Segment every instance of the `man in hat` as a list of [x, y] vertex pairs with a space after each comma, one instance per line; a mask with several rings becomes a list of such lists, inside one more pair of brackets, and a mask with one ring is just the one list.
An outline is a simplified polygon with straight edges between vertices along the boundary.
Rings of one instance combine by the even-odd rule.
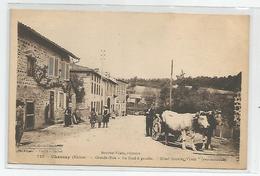
[[16, 103], [16, 132], [15, 134], [16, 146], [19, 146], [23, 135], [24, 129], [24, 104], [22, 100], [17, 100]]
[[146, 136], [151, 136], [152, 134], [153, 119], [155, 115], [154, 108], [154, 104], [152, 104], [150, 108], [146, 111]]
[[106, 128], [104, 127], [108, 128], [108, 124], [110, 115], [108, 109], [108, 108], [109, 107], [105, 106], [103, 117], [102, 121], [103, 119], [103, 128]]

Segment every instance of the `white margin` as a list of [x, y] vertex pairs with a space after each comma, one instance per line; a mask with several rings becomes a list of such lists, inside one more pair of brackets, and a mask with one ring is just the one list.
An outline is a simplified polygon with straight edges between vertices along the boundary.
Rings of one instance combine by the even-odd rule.
[[[1, 137], [0, 146], [0, 175], [27, 175], [25, 176], [35, 175], [39, 176], [44, 175], [87, 175], [147, 175], [184, 175], [188, 176], [197, 175], [258, 175], [260, 168], [260, 158], [259, 154], [260, 142], [260, 79], [258, 75], [260, 74], [260, 1], [232, 0], [228, 1], [224, 0], [202, 0], [199, 2], [195, 0], [172, 1], [168, 0], [161, 1], [151, 0], [134, 0], [130, 1], [116, 0], [99, 0], [89, 0], [91, 1], [81, 0], [76, 1], [70, 0], [7, 0], [0, 0], [0, 24], [1, 28], [0, 39], [0, 57], [1, 55], [0, 74], [1, 85], [0, 100], [1, 115], [0, 132]], [[27, 3], [26, 5], [19, 4], [18, 8], [41, 8], [43, 7], [49, 9], [57, 8], [61, 9], [92, 10], [123, 11], [171, 12], [194, 13], [206, 13], [251, 14], [250, 42], [249, 79], [249, 110], [248, 152], [248, 170], [244, 171], [224, 170], [202, 169], [191, 169], [147, 168], [111, 167], [70, 166], [32, 165], [8, 165], [9, 169], [7, 169], [7, 135], [8, 113], [9, 59], [9, 8], [14, 6], [7, 3]], [[38, 6], [40, 2], [42, 5]], [[84, 5], [89, 4], [88, 7]]]

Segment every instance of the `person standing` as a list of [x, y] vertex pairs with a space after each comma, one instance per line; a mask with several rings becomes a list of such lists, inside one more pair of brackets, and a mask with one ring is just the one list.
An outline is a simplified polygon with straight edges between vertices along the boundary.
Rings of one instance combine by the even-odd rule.
[[49, 120], [49, 105], [50, 104], [46, 103], [44, 113], [45, 120], [45, 124], [48, 125], [50, 123]]
[[102, 115], [99, 113], [97, 116], [98, 128], [101, 128], [102, 119]]
[[95, 128], [96, 118], [96, 113], [94, 108], [92, 108], [91, 111], [90, 116], [90, 120], [91, 128]]
[[21, 100], [17, 100], [16, 103], [16, 126], [15, 130], [16, 128], [15, 138], [16, 142], [16, 146], [19, 146], [23, 135], [24, 129], [24, 104]]
[[211, 139], [213, 135], [213, 132], [216, 127], [216, 122], [215, 117], [216, 113], [214, 109], [213, 111], [210, 111], [208, 117], [209, 128], [207, 130], [207, 138], [206, 147], [205, 145], [206, 149], [212, 149], [211, 146]]
[[65, 111], [64, 115], [65, 115], [64, 119], [65, 123], [65, 127], [67, 127], [71, 125], [73, 123], [71, 122], [72, 116], [72, 107], [70, 106], [68, 106]]
[[153, 118], [155, 114], [153, 105], [151, 105], [151, 106], [146, 112], [146, 136], [151, 136], [152, 134], [153, 119]]
[[109, 119], [109, 115], [110, 116], [107, 108], [105, 108], [103, 118], [103, 128], [106, 128], [104, 127], [108, 128]]

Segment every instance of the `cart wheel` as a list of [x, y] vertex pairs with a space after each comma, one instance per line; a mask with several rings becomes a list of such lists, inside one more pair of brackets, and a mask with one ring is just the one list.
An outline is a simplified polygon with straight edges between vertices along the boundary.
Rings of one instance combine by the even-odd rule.
[[152, 135], [152, 139], [157, 140], [155, 141], [159, 140], [159, 136], [160, 138], [162, 127], [161, 129], [161, 124], [158, 118], [156, 118], [156, 120], [155, 118], [153, 122]]

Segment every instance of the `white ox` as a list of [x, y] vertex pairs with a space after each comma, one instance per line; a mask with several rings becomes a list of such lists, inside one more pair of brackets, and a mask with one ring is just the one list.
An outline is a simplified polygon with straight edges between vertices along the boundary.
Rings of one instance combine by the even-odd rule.
[[[194, 146], [194, 141], [195, 133], [202, 129], [205, 129], [209, 127], [209, 124], [206, 116], [199, 113], [195, 114], [187, 113], [183, 114], [179, 114], [175, 112], [169, 111], [164, 111], [162, 114], [162, 120], [165, 122], [166, 126], [167, 130], [166, 128], [165, 134], [166, 142], [168, 142], [167, 140], [169, 130], [174, 131], [179, 131], [181, 132], [182, 144], [182, 148], [185, 149], [186, 149], [186, 145], [185, 141], [186, 141], [187, 134], [188, 132], [191, 136], [191, 146], [194, 151], [196, 151], [195, 144]], [[203, 139], [205, 142], [205, 136], [203, 133]], [[203, 141], [203, 149], [205, 145], [205, 144]]]

